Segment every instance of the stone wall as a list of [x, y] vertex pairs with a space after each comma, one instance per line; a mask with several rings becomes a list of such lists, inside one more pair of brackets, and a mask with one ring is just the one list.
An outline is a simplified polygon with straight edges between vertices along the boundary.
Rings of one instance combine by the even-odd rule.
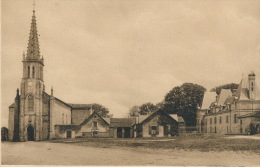
[[71, 109], [70, 107], [55, 99], [53, 110], [52, 117], [54, 117], [53, 121], [53, 125], [60, 125], [71, 124]]

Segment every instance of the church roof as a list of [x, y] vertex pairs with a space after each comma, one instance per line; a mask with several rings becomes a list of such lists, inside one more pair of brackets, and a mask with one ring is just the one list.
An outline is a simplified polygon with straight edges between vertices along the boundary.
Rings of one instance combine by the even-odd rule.
[[91, 109], [91, 108], [93, 104], [76, 104], [68, 103], [68, 105], [70, 105], [72, 109]]
[[32, 19], [30, 32], [28, 44], [27, 51], [27, 55], [26, 60], [40, 60], [40, 51], [38, 37], [36, 21], [35, 11], [33, 9], [33, 14]]

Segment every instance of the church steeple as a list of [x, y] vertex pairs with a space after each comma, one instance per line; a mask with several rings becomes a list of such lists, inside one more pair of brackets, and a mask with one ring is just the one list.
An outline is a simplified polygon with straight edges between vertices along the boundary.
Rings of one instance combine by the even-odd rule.
[[26, 59], [29, 60], [40, 60], [40, 51], [38, 38], [37, 27], [36, 23], [35, 10], [33, 10], [33, 13], [31, 25], [30, 34], [28, 44], [27, 51], [27, 55]]

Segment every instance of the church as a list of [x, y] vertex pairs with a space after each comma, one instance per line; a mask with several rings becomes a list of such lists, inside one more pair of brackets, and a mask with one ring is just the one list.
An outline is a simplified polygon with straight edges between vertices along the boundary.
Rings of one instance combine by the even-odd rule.
[[17, 90], [15, 100], [13, 104], [9, 106], [9, 123], [8, 121], [9, 132], [8, 134], [9, 140], [16, 141], [45, 140], [55, 138], [55, 130], [54, 132], [55, 125], [69, 125], [73, 123], [77, 123], [83, 121], [84, 118], [91, 114], [91, 105], [85, 104], [68, 104], [57, 98], [53, 94], [53, 89], [51, 89], [51, 93], [50, 95], [45, 92], [44, 77], [43, 73], [44, 69], [44, 59], [40, 52], [37, 29], [35, 10], [33, 10], [33, 13], [29, 38], [27, 50], [27, 54], [23, 53], [23, 74], [21, 83], [20, 88], [20, 93], [18, 89]]
[[171, 115], [167, 114], [162, 111], [155, 111], [148, 115], [144, 116], [146, 118], [103, 118], [94, 111], [93, 112], [91, 104], [75, 104], [67, 103], [54, 96], [53, 87], [51, 90], [51, 94], [45, 93], [44, 77], [43, 73], [44, 65], [44, 59], [40, 52], [37, 29], [35, 10], [33, 10], [30, 32], [27, 50], [26, 54], [23, 52], [23, 74], [20, 87], [17, 91], [14, 103], [9, 106], [8, 137], [10, 141], [34, 141], [47, 140], [57, 138], [95, 137], [131, 138], [134, 137], [160, 137], [178, 135], [179, 132], [185, 132], [185, 123], [182, 117], [175, 115]]

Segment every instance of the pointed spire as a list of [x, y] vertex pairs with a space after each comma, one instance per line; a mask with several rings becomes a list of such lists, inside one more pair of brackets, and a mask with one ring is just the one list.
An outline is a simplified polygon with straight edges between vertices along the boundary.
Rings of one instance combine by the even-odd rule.
[[[34, 8], [33, 13], [32, 19], [30, 32], [28, 45], [27, 50], [27, 59], [32, 60], [39, 60], [40, 58], [40, 51], [38, 39], [37, 27], [36, 24], [35, 10]], [[34, 5], [35, 7], [35, 2]]]
[[25, 52], [23, 50], [23, 61], [25, 61]]

